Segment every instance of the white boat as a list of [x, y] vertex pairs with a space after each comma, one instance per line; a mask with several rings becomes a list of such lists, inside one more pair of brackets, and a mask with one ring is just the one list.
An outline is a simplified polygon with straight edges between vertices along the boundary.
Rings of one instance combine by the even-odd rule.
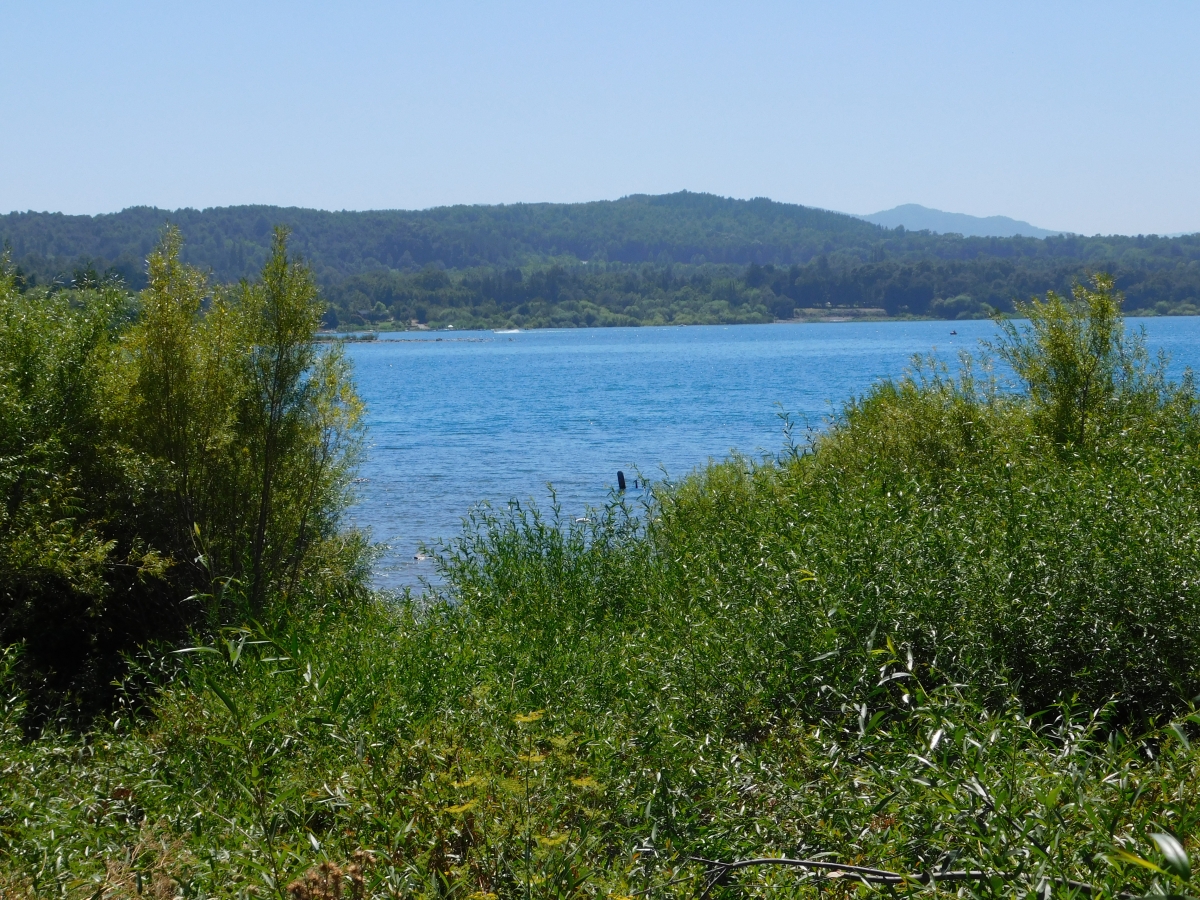
[[493, 330], [493, 333], [498, 334], [515, 334], [520, 333], [520, 329], [497, 329]]

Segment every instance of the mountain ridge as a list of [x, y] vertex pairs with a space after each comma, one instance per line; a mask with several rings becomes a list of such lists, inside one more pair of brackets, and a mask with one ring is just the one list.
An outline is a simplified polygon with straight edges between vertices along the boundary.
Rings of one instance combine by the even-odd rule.
[[937, 234], [960, 234], [966, 237], [1024, 237], [1043, 238], [1062, 235], [1068, 232], [1041, 228], [1024, 221], [1001, 215], [982, 217], [961, 213], [948, 212], [923, 206], [919, 204], [910, 203], [900, 205], [891, 209], [856, 217], [873, 224], [892, 229], [901, 226], [908, 230], [927, 230]]
[[0, 216], [0, 240], [12, 248], [14, 259], [143, 258], [150, 252], [165, 224], [179, 225], [185, 236], [185, 259], [210, 266], [219, 278], [250, 277], [265, 258], [271, 225], [286, 224], [293, 230], [293, 245], [321, 270], [327, 266], [343, 276], [368, 268], [400, 269], [434, 263], [450, 268], [526, 264], [538, 258], [569, 256], [582, 261], [646, 262], [779, 263], [801, 262], [844, 245], [866, 246], [879, 239], [879, 228], [850, 215], [762, 198], [740, 200], [687, 191], [664, 195], [633, 194], [616, 200], [569, 204], [456, 205], [422, 210], [331, 211], [259, 205], [168, 210], [140, 206], [97, 216], [69, 216], [59, 213], [12, 213]]

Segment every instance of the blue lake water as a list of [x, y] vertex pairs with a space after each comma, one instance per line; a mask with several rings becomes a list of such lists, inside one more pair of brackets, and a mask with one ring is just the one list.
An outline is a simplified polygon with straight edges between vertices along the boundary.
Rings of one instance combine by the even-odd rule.
[[[548, 505], [547, 484], [553, 484], [565, 515], [578, 515], [605, 500], [621, 469], [632, 480], [637, 470], [652, 478], [679, 477], [709, 460], [737, 450], [747, 454], [778, 453], [785, 444], [779, 410], [786, 410], [798, 424], [820, 427], [833, 411], [880, 379], [902, 374], [915, 354], [934, 354], [953, 365], [960, 351], [978, 351], [980, 339], [996, 335], [991, 321], [939, 321], [543, 330], [510, 334], [486, 332], [401, 333], [347, 346], [360, 392], [368, 406], [368, 450], [351, 519], [388, 547], [375, 572], [379, 587], [402, 588], [432, 574], [431, 563], [414, 559], [420, 545], [454, 537], [471, 505], [484, 500], [503, 505], [511, 498]], [[1144, 326], [1151, 351], [1166, 350], [1175, 376], [1186, 366], [1200, 370], [1200, 317], [1128, 319], [1130, 328]]]

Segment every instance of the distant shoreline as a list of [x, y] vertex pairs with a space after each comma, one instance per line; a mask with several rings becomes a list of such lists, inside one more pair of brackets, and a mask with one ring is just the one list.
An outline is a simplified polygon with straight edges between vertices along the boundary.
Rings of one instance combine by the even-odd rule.
[[962, 321], [958, 320], [945, 320], [927, 316], [889, 316], [883, 309], [837, 309], [821, 310], [802, 310], [806, 314], [787, 319], [778, 318], [770, 321], [752, 322], [676, 322], [610, 325], [560, 325], [519, 327], [454, 326], [444, 327], [423, 326], [419, 328], [405, 328], [382, 326], [374, 329], [350, 328], [318, 332], [317, 339], [322, 341], [339, 340], [358, 342], [369, 342], [384, 334], [445, 334], [459, 332], [519, 333], [550, 330], [608, 330], [617, 328], [728, 327], [733, 326], [787, 324], [902, 321]]
[[[990, 317], [981, 316], [962, 319], [944, 319], [939, 317], [910, 315], [890, 316], [881, 310], [857, 310], [832, 309], [828, 310], [806, 310], [807, 315], [767, 322], [659, 323], [631, 325], [559, 325], [524, 327], [515, 330], [505, 329], [508, 334], [541, 331], [564, 330], [610, 330], [620, 328], [642, 329], [706, 327], [738, 327], [750, 325], [830, 324], [869, 323], [942, 322], [951, 325], [957, 322], [971, 322], [988, 321]], [[370, 343], [384, 334], [416, 334], [443, 335], [468, 332], [473, 333], [484, 332], [501, 333], [497, 328], [464, 326], [443, 328], [426, 326], [421, 328], [382, 328], [372, 330], [352, 329], [318, 332], [316, 342]], [[1195, 317], [1192, 313], [1171, 313], [1161, 314], [1153, 311], [1139, 310], [1125, 318], [1180, 318]], [[1001, 318], [1016, 318], [1006, 312]], [[410, 340], [431, 340], [426, 338]]]

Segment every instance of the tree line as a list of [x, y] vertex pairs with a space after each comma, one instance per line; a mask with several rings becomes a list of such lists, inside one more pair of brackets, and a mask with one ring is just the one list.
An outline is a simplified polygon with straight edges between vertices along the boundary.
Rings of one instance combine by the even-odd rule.
[[986, 238], [882, 228], [850, 216], [762, 199], [744, 201], [686, 192], [591, 203], [448, 207], [421, 211], [332, 212], [254, 206], [172, 212], [142, 207], [100, 217], [18, 212], [0, 218], [0, 238], [11, 250], [18, 286], [72, 287], [116, 278], [135, 290], [146, 286], [146, 261], [165, 222], [183, 228], [190, 237], [180, 259], [226, 282], [253, 278], [270, 256], [273, 222], [290, 227], [292, 250], [304, 258], [330, 304], [327, 327], [409, 327], [413, 324], [518, 327], [753, 322], [790, 318], [800, 309], [841, 306], [880, 309], [888, 314], [953, 318], [1010, 310], [1013, 301], [1059, 289], [1100, 271], [1112, 273], [1132, 312], [1188, 313], [1200, 308], [1200, 235], [1169, 238], [1154, 236], [1079, 236]]
[[[876, 315], [966, 319], [1013, 311], [1015, 301], [1049, 291], [1067, 292], [1096, 271], [1088, 264], [1045, 260], [1032, 265], [991, 258], [968, 261], [887, 260], [839, 266], [823, 255], [805, 265], [691, 266], [680, 265], [560, 264], [527, 270], [515, 267], [452, 271], [429, 266], [415, 272], [378, 272], [352, 276], [325, 289], [330, 302], [324, 325], [333, 328], [376, 328], [453, 325], [457, 328], [633, 326], [637, 325], [759, 323], [825, 314], [848, 308], [872, 310]], [[1145, 268], [1115, 268], [1114, 277], [1130, 314], [1200, 314], [1200, 267], [1192, 264], [1165, 271]]]

